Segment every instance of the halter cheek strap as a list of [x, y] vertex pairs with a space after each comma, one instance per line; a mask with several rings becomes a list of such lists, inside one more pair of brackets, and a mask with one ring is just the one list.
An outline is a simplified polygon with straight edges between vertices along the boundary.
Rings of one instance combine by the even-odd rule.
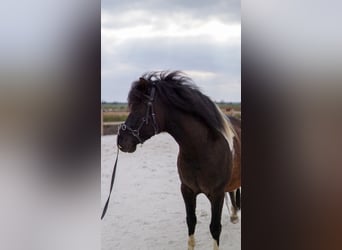
[[154, 111], [153, 100], [154, 102], [156, 88], [154, 84], [152, 87], [150, 96], [146, 96], [148, 100], [147, 105], [147, 109], [146, 116], [145, 121], [146, 119], [146, 125], [148, 125], [148, 122], [150, 110], [151, 110], [152, 124], [154, 128], [155, 134], [157, 134], [159, 130], [158, 127], [158, 125], [156, 121], [156, 116]]
[[144, 141], [141, 139], [140, 135], [140, 131], [142, 127], [146, 124], [147, 126], [149, 123], [149, 118], [151, 115], [152, 119], [152, 125], [154, 129], [155, 134], [158, 134], [159, 131], [157, 122], [156, 121], [156, 116], [154, 110], [153, 103], [154, 101], [156, 88], [154, 84], [153, 84], [150, 95], [144, 95], [147, 99], [147, 108], [145, 117], [142, 117], [140, 124], [137, 129], [133, 129], [126, 124], [127, 123], [122, 124], [119, 128], [119, 132], [128, 130], [134, 137], [136, 137], [141, 145]]

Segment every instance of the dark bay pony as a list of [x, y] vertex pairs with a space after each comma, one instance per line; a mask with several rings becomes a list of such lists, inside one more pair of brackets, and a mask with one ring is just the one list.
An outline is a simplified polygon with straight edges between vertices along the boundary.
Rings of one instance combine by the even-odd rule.
[[185, 204], [189, 237], [188, 244], [188, 249], [194, 249], [195, 242], [194, 238], [195, 226], [197, 221], [195, 212], [196, 206], [196, 196], [200, 193], [204, 193], [210, 201], [212, 214], [210, 226], [210, 231], [214, 241], [214, 249], [219, 249], [219, 239], [221, 231], [221, 216], [226, 192], [229, 192], [232, 202], [233, 216], [240, 207], [240, 196], [239, 189], [241, 185], [240, 179], [240, 145], [241, 125], [239, 120], [234, 118], [227, 118], [213, 102], [206, 96], [202, 94], [189, 78], [179, 71], [167, 72], [153, 72], [144, 74], [139, 80], [133, 82], [128, 98], [130, 113], [125, 123], [121, 125], [117, 139], [118, 148], [124, 152], [135, 152], [137, 144], [142, 143], [158, 133], [167, 132], [175, 139], [179, 146], [179, 153], [177, 161], [178, 172], [181, 182], [181, 190]]

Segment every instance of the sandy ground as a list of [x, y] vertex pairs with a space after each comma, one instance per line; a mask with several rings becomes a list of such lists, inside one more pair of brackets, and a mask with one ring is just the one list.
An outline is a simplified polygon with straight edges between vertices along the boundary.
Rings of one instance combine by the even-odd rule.
[[[138, 146], [137, 151], [132, 154], [120, 152], [114, 188], [106, 217], [102, 222], [102, 250], [110, 250], [114, 249], [123, 250], [187, 250], [187, 228], [185, 218], [185, 209], [180, 190], [180, 182], [177, 171], [176, 162], [178, 146], [171, 136], [167, 134], [160, 134], [145, 142], [142, 147]], [[196, 243], [196, 250], [212, 249], [213, 242], [209, 231], [210, 217], [210, 203], [204, 195], [200, 194], [197, 198], [197, 223], [195, 235]], [[102, 166], [101, 199], [103, 208], [109, 191], [111, 174], [116, 154], [116, 136], [102, 136], [101, 141]], [[220, 241], [220, 249], [236, 250], [241, 248], [241, 224], [232, 224], [229, 219], [228, 208], [224, 205], [222, 217], [222, 231]], [[239, 213], [240, 221], [242, 215]]]

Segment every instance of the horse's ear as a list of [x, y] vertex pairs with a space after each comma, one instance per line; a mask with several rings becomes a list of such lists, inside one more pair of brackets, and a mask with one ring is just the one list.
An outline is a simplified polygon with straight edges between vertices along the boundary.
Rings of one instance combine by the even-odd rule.
[[139, 82], [137, 87], [140, 91], [145, 92], [147, 91], [148, 87], [148, 81], [145, 79], [141, 77], [140, 76]]

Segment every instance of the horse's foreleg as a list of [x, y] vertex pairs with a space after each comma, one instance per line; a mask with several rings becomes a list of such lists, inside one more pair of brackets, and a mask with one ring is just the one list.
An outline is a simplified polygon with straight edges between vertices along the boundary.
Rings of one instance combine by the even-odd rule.
[[222, 210], [223, 206], [225, 194], [223, 190], [222, 192], [212, 195], [208, 197], [211, 203], [211, 212], [212, 214], [210, 226], [210, 231], [212, 236], [214, 240], [214, 250], [218, 250], [219, 248], [219, 240], [221, 232], [221, 227], [222, 229], [221, 222]]
[[193, 250], [195, 245], [194, 233], [197, 220], [195, 212], [196, 206], [196, 194], [189, 188], [183, 184], [181, 186], [181, 190], [185, 204], [186, 210], [186, 218], [188, 229], [188, 233], [189, 237], [188, 242], [188, 250]]

